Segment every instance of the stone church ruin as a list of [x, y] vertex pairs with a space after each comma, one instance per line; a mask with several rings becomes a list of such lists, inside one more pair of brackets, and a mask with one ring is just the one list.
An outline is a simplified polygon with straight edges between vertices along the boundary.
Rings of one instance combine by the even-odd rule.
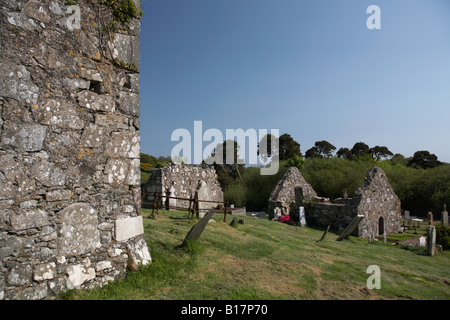
[[275, 188], [269, 201], [269, 218], [277, 218], [277, 213], [284, 214], [289, 214], [289, 208], [304, 206], [307, 224], [323, 227], [329, 226], [335, 230], [345, 229], [357, 216], [364, 216], [352, 233], [360, 237], [366, 238], [399, 232], [401, 227], [401, 202], [390, 185], [384, 171], [378, 167], [373, 167], [369, 171], [362, 186], [357, 190], [352, 198], [336, 198], [332, 203], [329, 199], [318, 197], [296, 168], [290, 168]]
[[105, 34], [104, 27], [113, 18], [110, 9], [94, 1], [76, 1], [76, 6], [69, 6], [67, 1], [5, 0], [0, 3], [0, 112], [0, 299], [41, 299], [69, 289], [97, 287], [125, 276], [129, 262], [146, 265], [152, 260], [143, 235], [143, 225], [140, 213], [139, 54], [139, 19], [132, 18], [128, 27], [121, 25], [112, 34]]
[[189, 208], [189, 199], [197, 195], [197, 199], [210, 202], [198, 202], [200, 213], [205, 213], [209, 209], [215, 208], [224, 201], [224, 197], [222, 189], [217, 179], [216, 171], [212, 168], [208, 167], [204, 168], [200, 166], [179, 164], [174, 164], [170, 163], [163, 167], [152, 170], [151, 174], [148, 180], [142, 187], [143, 193], [143, 202], [151, 204], [154, 200], [155, 193], [161, 194], [161, 206], [171, 208]]

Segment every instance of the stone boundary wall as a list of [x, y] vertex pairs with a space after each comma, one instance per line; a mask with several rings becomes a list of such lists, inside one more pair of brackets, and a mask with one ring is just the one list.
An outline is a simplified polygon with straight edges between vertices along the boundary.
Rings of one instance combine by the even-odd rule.
[[[165, 201], [164, 196], [171, 196], [183, 198], [191, 198], [199, 191], [199, 200], [224, 201], [223, 192], [217, 179], [216, 171], [211, 167], [204, 168], [200, 166], [177, 164], [168, 164], [162, 168], [152, 170], [150, 177], [143, 187], [143, 191], [150, 194], [145, 197], [145, 202], [153, 203], [153, 193], [157, 192], [163, 195], [163, 205]], [[170, 201], [175, 205], [184, 208], [189, 208], [189, 201], [183, 200]], [[206, 205], [204, 209], [212, 207], [216, 205], [212, 203], [210, 205]]]
[[125, 277], [129, 261], [145, 265], [152, 260], [143, 236], [143, 226], [140, 214], [139, 54], [140, 21], [132, 18], [128, 32], [122, 30], [110, 39], [102, 30], [112, 16], [110, 11], [96, 1], [76, 0], [76, 6], [69, 8], [68, 1], [48, 0], [5, 0], [0, 2], [0, 172], [0, 299], [43, 299], [71, 288], [85, 288], [101, 286], [109, 281]]

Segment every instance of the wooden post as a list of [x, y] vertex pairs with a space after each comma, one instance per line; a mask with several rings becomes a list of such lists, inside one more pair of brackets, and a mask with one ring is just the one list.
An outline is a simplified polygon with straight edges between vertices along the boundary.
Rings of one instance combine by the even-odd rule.
[[161, 200], [160, 197], [159, 193], [157, 193], [156, 209], [156, 212], [159, 216], [159, 212], [160, 200]]

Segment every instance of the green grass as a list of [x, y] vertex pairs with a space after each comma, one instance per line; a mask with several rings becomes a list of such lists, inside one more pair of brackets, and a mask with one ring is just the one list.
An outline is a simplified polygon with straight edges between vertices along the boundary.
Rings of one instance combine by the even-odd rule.
[[[189, 219], [184, 211], [163, 211], [154, 219], [144, 218], [145, 237], [152, 256], [152, 263], [136, 272], [129, 273], [126, 279], [117, 281], [100, 289], [84, 290], [72, 290], [60, 298], [69, 299], [178, 299], [182, 300], [211, 299], [233, 300], [246, 299], [418, 299], [450, 299], [450, 277], [448, 273], [450, 262], [450, 251], [445, 251], [432, 257], [426, 256], [422, 250], [406, 250], [398, 245], [384, 244], [380, 241], [370, 244], [365, 240], [354, 237], [339, 242], [335, 241], [338, 235], [330, 231], [322, 242], [315, 242], [323, 235], [323, 230], [307, 227], [300, 227], [254, 218], [246, 217], [246, 223], [230, 227], [231, 217], [227, 217], [228, 223], [223, 223], [223, 214], [215, 214], [214, 221], [209, 223], [199, 240], [191, 241], [185, 248], [177, 248], [196, 220]], [[381, 289], [369, 290], [365, 284], [369, 275], [366, 271], [369, 265], [378, 265], [381, 270]], [[150, 211], [143, 209], [143, 216], [148, 217]]]

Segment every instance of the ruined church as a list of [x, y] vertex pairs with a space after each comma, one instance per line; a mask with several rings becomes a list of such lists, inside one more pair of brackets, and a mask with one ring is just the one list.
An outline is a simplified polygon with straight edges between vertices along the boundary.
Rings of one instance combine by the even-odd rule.
[[305, 206], [305, 215], [308, 225], [313, 225], [323, 227], [329, 226], [335, 230], [345, 229], [357, 215], [365, 216], [352, 234], [364, 238], [386, 234], [399, 233], [401, 225], [401, 203], [388, 181], [385, 173], [380, 167], [374, 167], [369, 170], [363, 184], [351, 198], [346, 197], [336, 199], [332, 202], [328, 199], [317, 196], [311, 185], [307, 183], [297, 168], [291, 167], [275, 187], [269, 199], [269, 218], [273, 219], [281, 215], [289, 214], [292, 210], [296, 210], [301, 206]]

